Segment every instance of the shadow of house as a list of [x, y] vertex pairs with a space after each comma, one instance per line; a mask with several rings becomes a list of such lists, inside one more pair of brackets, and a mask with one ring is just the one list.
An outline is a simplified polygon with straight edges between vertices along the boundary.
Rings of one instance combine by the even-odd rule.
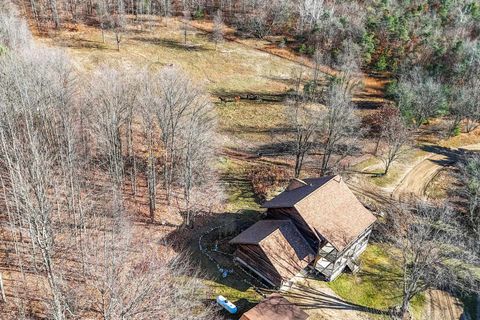
[[[191, 261], [193, 265], [200, 267], [200, 277], [213, 282], [211, 286], [215, 289], [217, 283], [219, 287], [225, 286], [241, 292], [245, 292], [252, 288], [252, 284], [259, 288], [265, 288], [265, 284], [258, 281], [245, 273], [234, 264], [232, 255], [234, 251], [234, 247], [228, 245], [228, 240], [238, 233], [259, 220], [263, 216], [257, 211], [252, 210], [233, 213], [218, 213], [202, 216], [197, 219], [194, 228], [177, 228], [165, 236], [162, 240], [172, 246], [175, 251], [186, 254], [185, 258]], [[223, 276], [221, 270], [235, 271], [233, 273], [229, 273], [227, 277]], [[207, 255], [198, 248], [201, 240], [203, 248], [209, 254]], [[199, 237], [204, 238], [199, 241]], [[218, 245], [218, 249], [214, 248]]]

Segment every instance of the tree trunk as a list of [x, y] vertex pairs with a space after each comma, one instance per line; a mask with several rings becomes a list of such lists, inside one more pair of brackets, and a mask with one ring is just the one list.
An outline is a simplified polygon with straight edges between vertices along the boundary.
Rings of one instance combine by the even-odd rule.
[[52, 15], [52, 19], [54, 23], [56, 29], [59, 29], [60, 27], [60, 22], [58, 14], [57, 5], [56, 0], [50, 0], [50, 8]]
[[389, 160], [387, 160], [387, 161], [383, 175], [384, 175], [384, 176], [388, 174], [389, 169], [391, 165], [391, 161]]
[[409, 312], [409, 304], [410, 302], [407, 296], [405, 296], [402, 301], [402, 305], [401, 305], [399, 310], [398, 317], [400, 319], [405, 319], [405, 317]]
[[377, 139], [374, 151], [374, 156], [377, 156], [378, 151], [380, 144], [381, 138], [380, 134], [378, 138], [379, 139]]
[[294, 173], [295, 178], [298, 178], [300, 174], [302, 165], [302, 161], [300, 153], [297, 153], [296, 155], [296, 159]]

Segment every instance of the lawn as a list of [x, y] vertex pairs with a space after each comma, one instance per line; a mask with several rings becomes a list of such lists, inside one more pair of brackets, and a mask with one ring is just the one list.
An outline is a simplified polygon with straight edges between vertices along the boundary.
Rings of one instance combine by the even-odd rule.
[[[244, 140], [250, 144], [266, 142], [272, 139], [272, 136], [277, 137], [280, 130], [285, 129], [287, 121], [284, 110], [285, 106], [280, 103], [260, 103], [248, 101], [242, 101], [235, 103], [236, 102], [220, 103], [216, 104], [216, 109], [219, 116], [219, 128], [221, 132], [231, 137], [238, 138]], [[234, 147], [240, 147], [235, 142]]]
[[[356, 275], [344, 273], [332, 282], [328, 282], [328, 286], [332, 289], [341, 297], [349, 302], [363, 306], [385, 311], [390, 307], [397, 305], [401, 302], [401, 298], [400, 273], [398, 267], [393, 265], [391, 253], [387, 252], [388, 248], [383, 245], [371, 243], [360, 257], [361, 269]], [[415, 314], [420, 316], [425, 302], [425, 297], [421, 295], [415, 297], [412, 302], [412, 306]]]

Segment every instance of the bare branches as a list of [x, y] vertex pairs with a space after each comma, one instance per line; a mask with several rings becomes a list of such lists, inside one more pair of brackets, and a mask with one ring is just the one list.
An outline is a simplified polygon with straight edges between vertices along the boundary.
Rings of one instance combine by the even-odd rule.
[[[206, 95], [198, 91], [200, 93], [191, 103], [185, 119], [185, 128], [181, 134], [180, 148], [181, 166], [180, 165], [181, 173], [180, 183], [183, 188], [184, 200], [184, 224], [187, 226], [193, 226], [193, 214], [196, 212], [192, 200], [192, 194], [194, 191], [201, 193], [201, 189], [216, 183], [216, 176], [212, 167], [214, 158], [216, 144], [215, 141], [215, 132], [216, 118], [213, 107]], [[194, 87], [189, 90], [199, 90]]]
[[290, 100], [287, 115], [290, 122], [294, 129], [295, 141], [293, 152], [295, 156], [295, 163], [294, 176], [299, 178], [305, 157], [315, 146], [324, 116], [323, 107], [317, 104], [310, 103], [301, 96], [297, 96]]
[[39, 254], [41, 258], [41, 270], [46, 273], [51, 296], [50, 305], [53, 319], [64, 319], [67, 306], [62, 288], [61, 271], [53, 258], [58, 248], [56, 241], [58, 232], [55, 225], [62, 209], [63, 197], [61, 191], [70, 184], [67, 178], [71, 176], [71, 171], [57, 169], [65, 160], [74, 161], [73, 119], [72, 106], [73, 102], [71, 69], [65, 56], [54, 51], [38, 48], [35, 55], [19, 53], [16, 57], [8, 56], [0, 60], [1, 83], [0, 100], [2, 119], [0, 126], [0, 135], [2, 151], [2, 158], [7, 174], [5, 178], [9, 187], [6, 201], [8, 206], [15, 208], [18, 217], [10, 217], [13, 225], [21, 230], [27, 227], [32, 247], [33, 262], [36, 269], [35, 255]]
[[223, 28], [224, 30], [223, 18], [221, 10], [217, 10], [217, 11], [214, 17], [213, 22], [212, 38], [215, 43], [215, 49], [217, 49], [217, 47], [218, 43], [222, 42], [224, 33]]
[[475, 285], [476, 280], [471, 258], [465, 237], [453, 213], [448, 207], [431, 205], [426, 203], [418, 203], [409, 208], [402, 208], [398, 210], [390, 210], [389, 215], [391, 231], [390, 239], [400, 250], [401, 258], [398, 262], [402, 277], [403, 297], [402, 305], [394, 312], [400, 319], [407, 313], [411, 299], [418, 294], [432, 288], [449, 288], [469, 291], [479, 289]]
[[91, 82], [89, 90], [89, 105], [91, 106], [92, 116], [95, 120], [91, 121], [93, 129], [97, 134], [99, 144], [101, 148], [99, 153], [105, 155], [111, 180], [115, 189], [120, 190], [123, 181], [124, 173], [124, 164], [121, 132], [124, 128], [130, 114], [129, 110], [134, 107], [136, 84], [132, 78], [126, 71], [116, 70], [105, 66], [95, 75]]
[[[466, 218], [467, 224], [473, 236], [474, 241], [480, 241], [480, 157], [477, 155], [467, 156], [460, 164], [459, 167], [460, 171], [459, 175], [459, 179], [462, 183], [462, 187], [458, 189], [459, 193], [466, 201]], [[477, 247], [478, 254], [480, 255], [480, 251]]]
[[7, 2], [0, 4], [0, 57], [3, 53], [3, 51], [7, 49], [19, 50], [30, 47], [32, 44], [31, 34], [25, 22], [25, 21], [19, 19], [17, 15], [18, 14], [16, 10], [11, 3]]
[[[355, 152], [357, 143], [356, 142], [362, 135], [360, 128], [360, 121], [356, 114], [351, 99], [352, 98], [348, 83], [350, 81], [346, 80], [338, 83], [333, 83], [326, 94], [327, 113], [325, 117], [321, 143], [321, 149], [323, 153], [320, 168], [321, 172], [325, 174], [334, 168], [341, 160]], [[332, 163], [332, 156], [337, 155], [337, 159]]]
[[382, 123], [381, 128], [380, 139], [384, 140], [385, 147], [380, 157], [384, 163], [385, 167], [384, 175], [388, 174], [389, 169], [392, 163], [400, 158], [404, 151], [407, 144], [409, 143], [411, 134], [409, 128], [405, 124], [403, 119], [398, 115], [391, 117], [387, 119]]
[[157, 162], [153, 145], [155, 130], [158, 130], [159, 141], [162, 148], [163, 181], [168, 203], [170, 204], [176, 182], [183, 190], [183, 208], [184, 224], [190, 226], [192, 222], [192, 192], [211, 182], [216, 180], [215, 175], [212, 170], [213, 156], [215, 149], [215, 140], [214, 136], [216, 116], [208, 97], [201, 88], [195, 85], [182, 70], [175, 68], [166, 68], [157, 73], [146, 75], [142, 87], [140, 103], [143, 109], [142, 114], [149, 155], [147, 175], [149, 182], [151, 214], [153, 218], [155, 192], [155, 163]]

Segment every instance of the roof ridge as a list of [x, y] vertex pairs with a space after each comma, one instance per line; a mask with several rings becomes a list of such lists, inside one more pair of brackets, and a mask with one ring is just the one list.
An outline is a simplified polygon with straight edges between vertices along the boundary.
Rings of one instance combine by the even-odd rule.
[[[284, 197], [288, 197], [289, 195], [293, 195], [298, 194], [298, 198], [297, 200], [291, 202], [289, 205], [284, 207], [295, 207], [295, 205], [314, 193], [325, 185], [337, 176], [342, 177], [338, 175], [332, 175], [328, 176], [325, 176], [317, 178], [305, 178], [303, 182], [306, 183], [305, 185], [300, 187], [289, 190], [288, 191], [288, 187], [282, 192], [276, 196], [269, 200], [263, 203], [261, 207], [268, 208], [269, 203], [275, 202], [278, 199]], [[326, 180], [318, 185], [314, 185], [311, 181], [323, 181], [321, 180]], [[299, 194], [297, 193], [303, 190], [307, 191]], [[310, 189], [305, 190], [308, 186]]]
[[[295, 205], [301, 202], [313, 194], [314, 194], [315, 191], [319, 190], [323, 187], [329, 183], [333, 180], [336, 180], [333, 178], [340, 177], [340, 180], [335, 182], [339, 183], [343, 180], [341, 176], [337, 174], [338, 175], [332, 175], [330, 179], [327, 180], [327, 181], [316, 188], [314, 190], [303, 197], [298, 201], [295, 203], [294, 208], [295, 206]], [[325, 176], [321, 178], [325, 178], [329, 176]]]

